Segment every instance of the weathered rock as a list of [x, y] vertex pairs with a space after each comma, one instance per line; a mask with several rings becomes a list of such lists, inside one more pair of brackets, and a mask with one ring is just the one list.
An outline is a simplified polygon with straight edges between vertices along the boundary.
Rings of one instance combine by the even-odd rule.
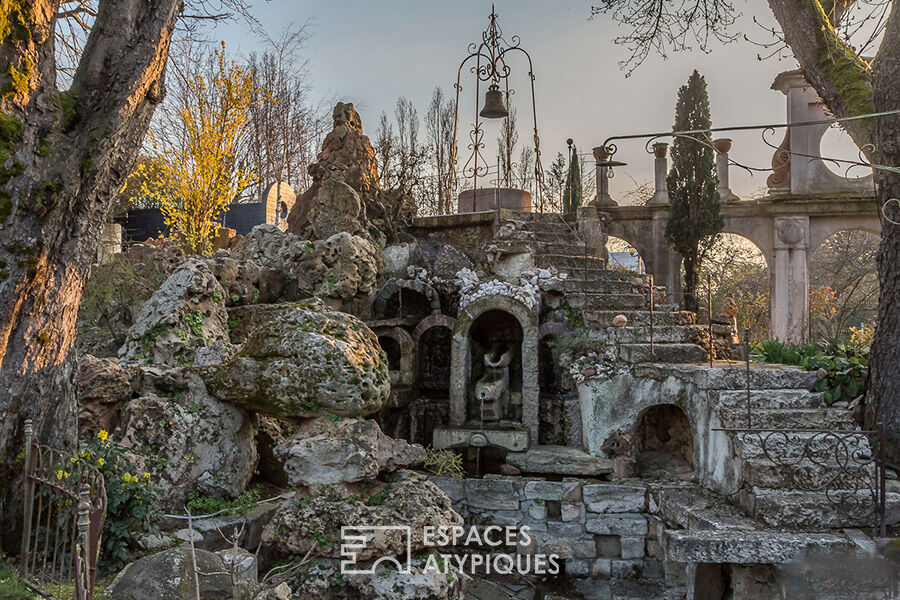
[[191, 489], [212, 496], [236, 497], [243, 491], [253, 474], [257, 459], [250, 418], [243, 410], [210, 397], [199, 377], [189, 373], [185, 378], [185, 388], [172, 392], [168, 398], [152, 392], [128, 403], [123, 409], [120, 422], [113, 436], [131, 451], [134, 458], [136, 472], [149, 472], [161, 487], [161, 503], [168, 507], [181, 507]]
[[330, 178], [323, 181], [320, 186], [317, 194], [313, 200], [310, 217], [315, 239], [326, 239], [337, 233], [345, 232], [355, 235], [366, 235], [365, 223], [366, 223], [365, 207], [355, 190], [347, 184]]
[[382, 252], [366, 239], [344, 232], [336, 233], [323, 240], [311, 241], [283, 231], [272, 225], [259, 225], [233, 247], [230, 255], [222, 254], [208, 260], [211, 267], [227, 291], [229, 302], [234, 305], [304, 299], [313, 296], [341, 299], [370, 294], [384, 268]]
[[[393, 483], [374, 482], [361, 484], [338, 484], [313, 488], [307, 497], [297, 495], [284, 503], [264, 530], [262, 541], [264, 547], [275, 556], [292, 555], [303, 555], [313, 546], [318, 557], [340, 558], [340, 532], [342, 526], [367, 526], [380, 523], [410, 527], [412, 553], [424, 548], [423, 527], [462, 525], [462, 519], [451, 507], [450, 499], [435, 485], [421, 475], [411, 475], [406, 479]], [[357, 551], [357, 560], [364, 561], [383, 556], [396, 556], [406, 552], [406, 541], [399, 530], [376, 531], [363, 549]]]
[[224, 305], [225, 293], [206, 264], [198, 260], [190, 259], [177, 268], [141, 308], [124, 344], [119, 351], [120, 360], [125, 364], [163, 364], [171, 366], [180, 366], [193, 363], [196, 348], [217, 342], [227, 342], [227, 315]]
[[[195, 579], [190, 548], [185, 545], [144, 557], [128, 565], [117, 576], [111, 585], [110, 600], [146, 600], [150, 599], [181, 600], [193, 600], [196, 596]], [[232, 597], [233, 588], [230, 576], [225, 569], [222, 559], [214, 553], [197, 549], [196, 554], [196, 564], [199, 571], [200, 594], [205, 600], [228, 599]]]
[[86, 354], [78, 359], [77, 395], [79, 406], [79, 429], [82, 437], [91, 437], [101, 430], [112, 430], [118, 420], [119, 412], [122, 404], [131, 397], [131, 386], [128, 374], [116, 358], [97, 358]]
[[379, 473], [421, 463], [425, 456], [424, 448], [416, 444], [411, 445], [402, 439], [394, 440], [383, 433], [376, 422], [372, 420], [361, 421], [345, 419], [336, 422], [325, 418], [319, 418], [306, 423], [291, 437], [274, 449], [275, 456], [283, 464], [290, 485], [299, 486], [352, 482], [375, 478]]
[[380, 410], [389, 397], [390, 387], [387, 360], [373, 332], [363, 323], [351, 315], [324, 310], [320, 303], [308, 303], [278, 320], [266, 323], [251, 334], [240, 351], [225, 365], [210, 368], [205, 375], [210, 392], [218, 398], [264, 414], [280, 417], [316, 417], [327, 411], [347, 417], [366, 416]]
[[233, 575], [234, 581], [245, 583], [256, 583], [258, 578], [258, 565], [255, 555], [239, 547], [235, 549], [234, 547], [215, 552], [222, 560], [226, 572]]
[[[342, 231], [363, 231], [382, 246], [395, 239], [400, 223], [409, 219], [415, 211], [407, 197], [382, 190], [379, 183], [375, 152], [368, 138], [363, 133], [361, 119], [352, 104], [338, 103], [333, 112], [334, 128], [326, 137], [316, 163], [308, 167], [314, 183], [297, 201], [288, 216], [288, 230], [308, 239], [322, 239], [320, 233], [329, 235], [338, 227], [347, 227]], [[329, 199], [329, 194], [321, 195], [321, 190], [329, 180], [345, 184], [359, 195], [361, 209], [356, 213], [357, 219], [347, 222], [351, 215], [335, 219], [337, 210], [347, 202], [347, 195], [337, 199]], [[332, 200], [336, 204], [332, 209], [327, 206]]]
[[471, 586], [473, 580], [450, 562], [446, 562], [446, 573], [432, 568], [425, 570], [425, 560], [417, 559], [412, 562], [409, 574], [381, 566], [374, 575], [366, 574], [341, 575], [339, 561], [322, 560], [306, 571], [297, 591], [297, 597], [324, 600], [462, 600]]

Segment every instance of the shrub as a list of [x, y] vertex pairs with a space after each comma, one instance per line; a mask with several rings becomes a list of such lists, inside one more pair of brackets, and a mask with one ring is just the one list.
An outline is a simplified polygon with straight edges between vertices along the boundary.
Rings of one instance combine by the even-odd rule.
[[227, 499], [205, 496], [196, 491], [189, 492], [187, 506], [194, 515], [200, 515], [218, 513], [229, 515], [245, 513], [261, 500], [261, 489], [258, 485], [245, 490], [237, 499]]
[[107, 511], [102, 533], [99, 565], [106, 572], [118, 572], [130, 560], [130, 542], [142, 534], [158, 533], [157, 522], [159, 515], [157, 500], [159, 490], [157, 484], [153, 482], [150, 473], [135, 473], [135, 466], [125, 453], [125, 448], [109, 440], [107, 432], [101, 430], [96, 437], [88, 441], [80, 453], [81, 457], [97, 467], [104, 477], [107, 499]]
[[465, 473], [461, 456], [453, 451], [443, 449], [427, 448], [424, 463], [425, 468], [436, 475], [456, 478], [460, 478], [464, 477]]
[[777, 340], [768, 340], [760, 344], [752, 346], [752, 351], [762, 356], [762, 361], [780, 364], [796, 365], [809, 370], [817, 370], [822, 369], [826, 375], [817, 381], [815, 391], [824, 392], [824, 401], [829, 405], [839, 401], [851, 401], [866, 392], [868, 366], [867, 351], [854, 345], [829, 343], [802, 345], [786, 345]]

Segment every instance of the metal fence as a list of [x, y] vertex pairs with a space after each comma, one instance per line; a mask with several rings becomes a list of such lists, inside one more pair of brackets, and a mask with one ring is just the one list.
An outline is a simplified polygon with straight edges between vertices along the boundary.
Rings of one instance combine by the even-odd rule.
[[60, 600], [92, 600], [101, 534], [106, 508], [106, 494], [103, 476], [97, 469], [81, 458], [41, 444], [34, 438], [32, 421], [25, 422], [25, 443], [23, 521], [20, 561], [21, 577], [46, 596]]

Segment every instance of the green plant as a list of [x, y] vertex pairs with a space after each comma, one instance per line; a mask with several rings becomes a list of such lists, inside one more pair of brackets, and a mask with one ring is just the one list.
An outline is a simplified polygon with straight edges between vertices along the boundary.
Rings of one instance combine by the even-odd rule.
[[196, 491], [192, 491], [188, 495], [187, 508], [196, 514], [205, 514], [220, 513], [228, 515], [245, 513], [261, 500], [262, 491], [259, 486], [253, 486], [244, 491], [241, 495], [234, 499], [227, 499], [205, 496]]
[[218, 302], [222, 301], [223, 297], [222, 291], [216, 290], [213, 294], [212, 298], [214, 302], [218, 303]]
[[6, 563], [0, 562], [0, 600], [30, 600], [39, 598], [20, 578], [17, 572]]
[[459, 454], [449, 450], [443, 449], [428, 448], [423, 463], [426, 469], [436, 475], [462, 479], [465, 475], [462, 458]]
[[138, 535], [158, 533], [156, 524], [159, 514], [157, 502], [158, 488], [149, 472], [135, 473], [135, 466], [125, 453], [125, 448], [109, 440], [107, 432], [101, 430], [98, 435], [87, 442], [80, 453], [80, 457], [96, 467], [103, 474], [107, 498], [107, 510], [102, 533], [99, 564], [105, 572], [118, 572], [130, 559], [130, 544]]
[[762, 356], [762, 361], [780, 364], [796, 365], [808, 370], [822, 370], [826, 374], [816, 382], [815, 391], [824, 393], [824, 401], [829, 405], [841, 401], [851, 401], [866, 392], [867, 386], [868, 365], [867, 352], [863, 349], [849, 344], [827, 343], [800, 345], [787, 345], [777, 340], [768, 340], [750, 347], [753, 352]]
[[184, 320], [193, 334], [198, 337], [204, 337], [203, 326], [205, 319], [205, 315], [198, 311], [196, 312], [185, 314]]

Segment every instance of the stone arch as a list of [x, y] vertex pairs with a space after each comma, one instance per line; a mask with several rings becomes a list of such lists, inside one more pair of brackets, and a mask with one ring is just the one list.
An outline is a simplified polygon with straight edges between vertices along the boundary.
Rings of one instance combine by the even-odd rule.
[[725, 217], [721, 233], [737, 235], [749, 241], [759, 249], [766, 261], [770, 274], [774, 263], [774, 238], [772, 220], [767, 217], [740, 217]]
[[862, 216], [839, 216], [810, 218], [810, 225], [808, 256], [812, 255], [823, 242], [835, 234], [844, 231], [859, 230], [881, 237], [881, 223], [879, 217], [872, 215]]
[[529, 445], [536, 445], [538, 441], [539, 418], [538, 345], [540, 334], [537, 314], [529, 307], [512, 297], [501, 295], [489, 295], [477, 299], [460, 309], [453, 332], [451, 356], [450, 427], [460, 427], [466, 422], [466, 409], [468, 386], [472, 371], [470, 352], [470, 328], [477, 318], [488, 311], [502, 311], [512, 316], [519, 324], [522, 334], [521, 351], [522, 373], [522, 423], [529, 432]]
[[384, 326], [375, 328], [374, 332], [379, 339], [384, 338], [390, 338], [396, 342], [400, 353], [397, 374], [391, 373], [391, 381], [392, 385], [412, 386], [415, 381], [415, 369], [416, 361], [415, 342], [410, 334], [405, 330], [399, 327], [392, 327]]
[[423, 334], [429, 329], [433, 327], [446, 327], [452, 331], [455, 327], [456, 319], [448, 315], [438, 313], [430, 315], [418, 323], [413, 330], [412, 335], [413, 340], [417, 343]]
[[648, 258], [652, 256], [653, 236], [653, 232], [648, 229], [644, 223], [632, 221], [612, 220], [608, 222], [608, 236], [618, 238], [626, 242], [634, 248], [646, 266]]
[[[631, 431], [640, 473], [645, 476], [647, 468], [670, 466], [673, 475], [684, 461], [692, 472], [697, 460], [697, 449], [694, 443], [695, 437], [692, 424], [685, 410], [676, 403], [661, 402], [646, 407], [638, 413]], [[692, 474], [688, 471], [681, 476]]]
[[440, 296], [430, 284], [417, 279], [400, 279], [392, 278], [386, 282], [372, 300], [372, 314], [377, 318], [385, 318], [391, 309], [391, 300], [405, 290], [409, 290], [422, 295], [428, 304], [432, 314], [441, 314]]
[[[610, 235], [607, 239], [608, 264], [610, 269], [626, 269], [641, 274], [646, 273], [646, 267], [645, 260], [640, 251], [632, 244], [627, 240], [618, 236]], [[633, 255], [637, 260], [637, 264], [633, 265], [633, 259], [622, 254], [631, 254], [633, 250]], [[616, 245], [620, 246], [625, 243], [631, 250], [626, 249], [624, 253], [621, 248], [615, 248]], [[620, 244], [617, 245], [614, 240], [619, 240]]]

